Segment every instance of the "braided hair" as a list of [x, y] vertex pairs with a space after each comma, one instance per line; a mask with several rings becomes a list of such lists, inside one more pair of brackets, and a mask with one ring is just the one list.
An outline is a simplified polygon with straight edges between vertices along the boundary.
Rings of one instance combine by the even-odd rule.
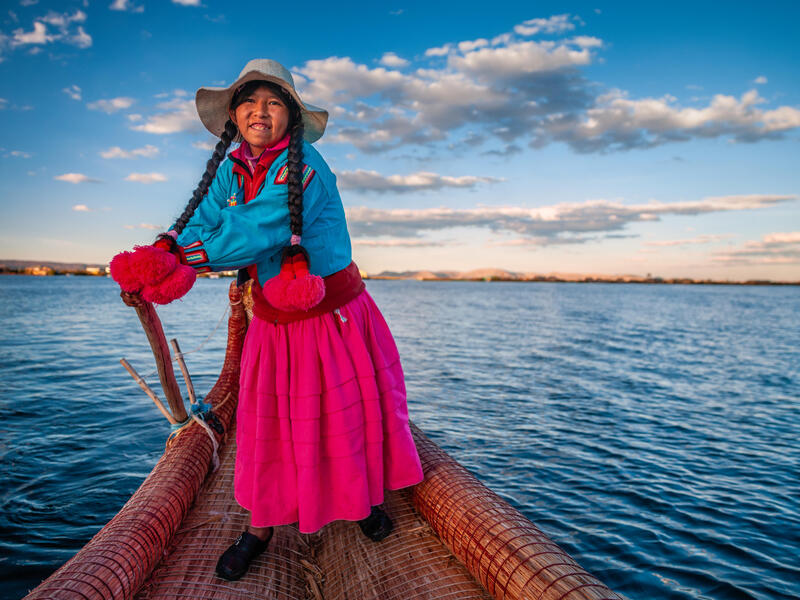
[[[304, 127], [300, 107], [291, 95], [278, 85], [265, 81], [250, 81], [239, 88], [232, 97], [230, 108], [234, 110], [259, 87], [266, 87], [278, 95], [289, 110], [289, 126], [290, 140], [288, 148], [287, 174], [288, 204], [290, 216], [290, 227], [293, 235], [302, 236], [303, 222], [303, 149]], [[236, 125], [229, 119], [226, 123], [222, 134], [206, 166], [206, 170], [186, 207], [174, 226], [175, 231], [180, 234], [193, 215], [197, 207], [205, 196], [225, 153], [238, 133]], [[301, 252], [308, 258], [308, 254], [303, 247], [297, 244], [286, 248], [284, 255], [292, 256]]]
[[205, 171], [197, 187], [194, 191], [191, 198], [182, 214], [177, 220], [173, 228], [179, 235], [193, 215], [196, 209], [205, 195], [227, 150], [237, 133], [237, 129], [234, 123], [229, 119], [226, 123], [223, 131], [210, 159], [208, 160]]

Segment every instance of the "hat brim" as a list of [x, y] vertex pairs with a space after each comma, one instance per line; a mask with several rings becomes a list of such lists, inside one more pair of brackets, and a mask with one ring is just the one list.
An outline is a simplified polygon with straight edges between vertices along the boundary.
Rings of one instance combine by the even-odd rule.
[[[296, 91], [282, 79], [259, 71], [249, 71], [240, 77], [232, 84], [226, 88], [202, 87], [197, 90], [195, 101], [199, 118], [208, 131], [217, 137], [220, 137], [229, 118], [228, 110], [233, 96], [238, 87], [250, 81], [268, 81], [279, 86], [292, 96], [300, 108], [304, 127], [304, 139], [311, 144], [321, 138], [325, 130], [328, 118], [328, 112], [323, 109], [302, 101]], [[233, 141], [242, 142], [242, 135], [238, 134]]]

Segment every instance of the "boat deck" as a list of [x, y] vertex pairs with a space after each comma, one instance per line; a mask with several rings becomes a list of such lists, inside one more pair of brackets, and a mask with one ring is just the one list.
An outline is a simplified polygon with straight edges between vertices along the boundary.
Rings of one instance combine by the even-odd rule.
[[235, 583], [216, 578], [214, 571], [218, 557], [247, 526], [248, 514], [235, 500], [233, 494], [233, 477], [236, 446], [233, 427], [220, 448], [220, 468], [206, 479], [196, 501], [167, 549], [164, 557], [136, 596], [138, 600], [165, 598], [220, 599], [230, 600], [264, 598], [279, 600], [326, 600], [487, 599], [491, 598], [444, 545], [413, 507], [410, 488], [386, 492], [384, 507], [395, 523], [395, 530], [389, 537], [378, 543], [366, 539], [355, 522], [335, 521], [313, 534], [301, 534], [294, 525], [276, 527], [268, 549], [253, 562], [247, 575]]

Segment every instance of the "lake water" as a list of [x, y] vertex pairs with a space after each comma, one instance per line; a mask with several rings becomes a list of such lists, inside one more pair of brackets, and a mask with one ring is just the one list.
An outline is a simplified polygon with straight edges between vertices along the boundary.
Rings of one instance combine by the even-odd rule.
[[[394, 331], [406, 371], [411, 419], [437, 443], [523, 513], [602, 581], [631, 599], [787, 599], [800, 597], [800, 315], [800, 287], [783, 287], [368, 281], [367, 285]], [[154, 372], [152, 357], [134, 311], [121, 303], [115, 283], [103, 278], [45, 278], [0, 276], [0, 598], [20, 598], [82, 547], [121, 508], [161, 456], [169, 425], [117, 362], [123, 355], [143, 374]], [[228, 280], [200, 280], [184, 301], [159, 309], [168, 339], [177, 336], [185, 352], [203, 343], [225, 311]], [[200, 394], [212, 387], [223, 359], [225, 322], [200, 350], [186, 358]]]

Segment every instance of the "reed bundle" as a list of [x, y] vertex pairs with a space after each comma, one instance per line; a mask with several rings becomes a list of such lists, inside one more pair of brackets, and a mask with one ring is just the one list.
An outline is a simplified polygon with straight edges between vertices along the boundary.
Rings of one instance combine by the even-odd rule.
[[242, 600], [262, 597], [277, 600], [491, 600], [623, 600], [582, 568], [525, 517], [481, 483], [411, 423], [411, 429], [426, 474], [423, 482], [412, 488], [386, 492], [383, 507], [395, 522], [395, 531], [379, 544], [364, 538], [355, 522], [335, 521], [313, 534], [301, 534], [295, 526], [277, 527], [267, 551], [254, 561], [248, 575], [238, 582], [225, 582], [213, 574], [217, 557], [247, 525], [248, 517], [232, 496], [235, 449], [235, 401], [238, 390], [239, 364], [250, 302], [248, 285], [241, 291], [232, 284], [227, 352], [219, 380], [207, 397], [227, 432], [220, 441], [220, 468], [209, 474], [213, 445], [208, 433], [194, 423], [171, 443], [147, 479], [123, 508], [81, 551], [32, 592], [27, 598], [88, 599], [203, 599]]

